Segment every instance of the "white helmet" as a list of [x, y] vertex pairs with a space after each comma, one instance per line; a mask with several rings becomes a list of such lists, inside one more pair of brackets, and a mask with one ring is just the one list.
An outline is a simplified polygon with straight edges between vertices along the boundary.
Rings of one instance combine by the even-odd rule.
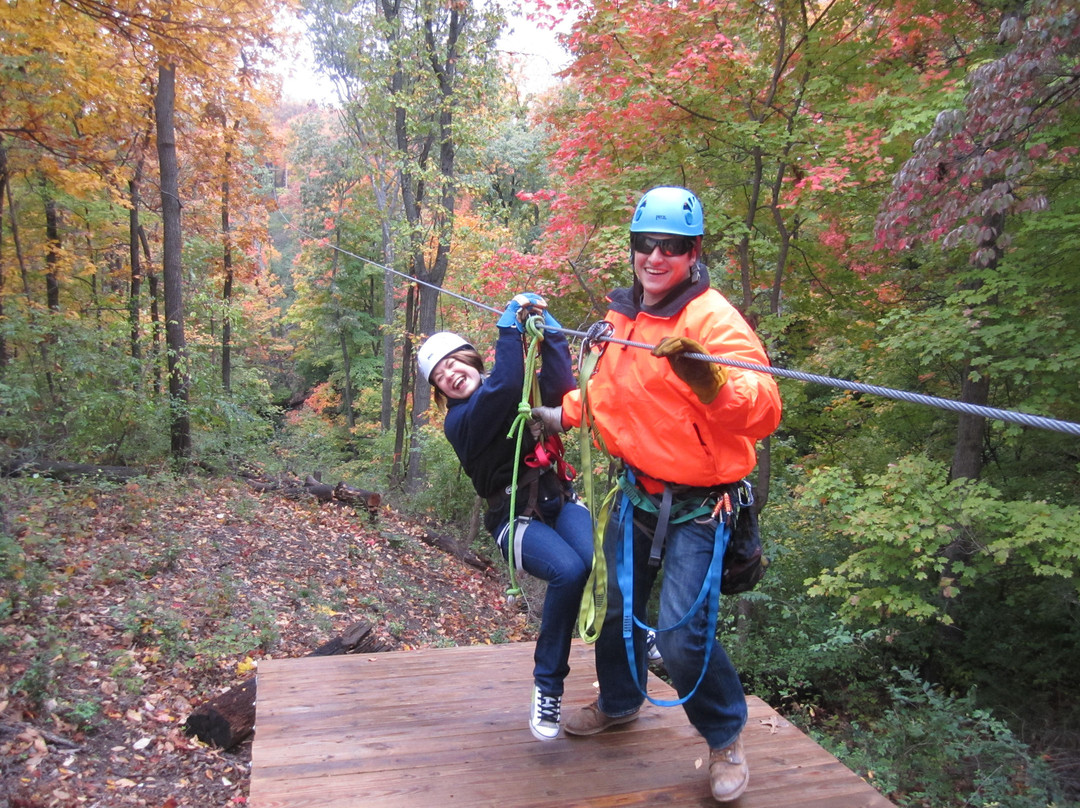
[[432, 374], [437, 364], [444, 358], [452, 353], [464, 349], [475, 349], [472, 345], [460, 336], [452, 332], [443, 331], [433, 334], [422, 344], [417, 353], [417, 359], [420, 375], [430, 383]]

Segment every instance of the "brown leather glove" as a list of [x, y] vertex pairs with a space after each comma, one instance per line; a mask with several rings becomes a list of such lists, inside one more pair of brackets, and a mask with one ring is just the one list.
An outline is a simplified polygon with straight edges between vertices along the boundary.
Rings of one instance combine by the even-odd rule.
[[683, 353], [708, 353], [700, 343], [688, 337], [664, 337], [652, 351], [653, 356], [667, 358], [675, 374], [688, 385], [701, 402], [706, 405], [713, 402], [728, 379], [727, 369], [713, 362], [685, 357]]

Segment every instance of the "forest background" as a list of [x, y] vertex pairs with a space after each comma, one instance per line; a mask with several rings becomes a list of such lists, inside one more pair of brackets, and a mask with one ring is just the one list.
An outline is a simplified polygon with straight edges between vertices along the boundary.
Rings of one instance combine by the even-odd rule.
[[[573, 0], [524, 8], [536, 25], [566, 25], [567, 67], [542, 95], [522, 94], [522, 63], [497, 47], [509, 9], [487, 2], [304, 0], [172, 1], [165, 12], [131, 0], [5, 2], [0, 24], [0, 460], [9, 476], [57, 461], [132, 466], [154, 475], [321, 472], [384, 495], [400, 511], [433, 517], [478, 544], [475, 498], [442, 436], [426, 383], [415, 378], [413, 354], [422, 335], [449, 328], [488, 344], [496, 311], [517, 291], [538, 291], [567, 328], [583, 329], [603, 316], [605, 291], [628, 283], [627, 222], [635, 199], [653, 184], [686, 184], [702, 198], [706, 213], [705, 259], [715, 285], [739, 307], [782, 367], [1076, 422], [1080, 419], [1080, 14], [1071, 0], [821, 2], [704, 0], [635, 4]], [[726, 604], [721, 634], [751, 691], [789, 715], [901, 805], [1067, 805], [1080, 794], [1080, 444], [1076, 436], [800, 381], [781, 380], [785, 421], [761, 447], [755, 480], [772, 567], [760, 588]], [[17, 528], [9, 500], [0, 534], [1, 619], [15, 625], [41, 603], [33, 535]], [[284, 103], [273, 66], [283, 51], [281, 16], [296, 11], [337, 103]], [[23, 679], [4, 684], [11, 698], [27, 697]]]

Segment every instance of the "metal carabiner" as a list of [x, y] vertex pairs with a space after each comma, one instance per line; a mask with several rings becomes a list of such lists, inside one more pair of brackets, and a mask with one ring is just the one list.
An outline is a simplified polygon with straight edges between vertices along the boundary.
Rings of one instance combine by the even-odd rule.
[[740, 481], [741, 487], [738, 494], [737, 503], [740, 507], [750, 506], [754, 504], [755, 499], [752, 485], [748, 480], [744, 479]]
[[[704, 514], [694, 519], [693, 522], [699, 525], [707, 525], [711, 524], [715, 525], [717, 512], [715, 507], [713, 508], [711, 513]], [[707, 508], [709, 501], [713, 498], [710, 496], [706, 496], [701, 501], [699, 508]], [[719, 507], [720, 499], [718, 496], [717, 501], [717, 508]]]
[[608, 344], [607, 338], [614, 334], [614, 325], [606, 320], [594, 322], [588, 329], [582, 342], [582, 346], [579, 356], [579, 365], [578, 372], [580, 376], [584, 366], [585, 359], [595, 346], [597, 351], [596, 364], [593, 373]]

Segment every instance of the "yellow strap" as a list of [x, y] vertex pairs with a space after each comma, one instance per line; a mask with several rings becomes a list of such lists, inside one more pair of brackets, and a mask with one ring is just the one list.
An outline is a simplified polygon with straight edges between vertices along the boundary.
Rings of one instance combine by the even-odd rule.
[[594, 551], [592, 567], [584, 589], [579, 611], [578, 624], [579, 636], [588, 644], [595, 643], [599, 637], [607, 609], [607, 577], [606, 562], [603, 550], [603, 539], [618, 489], [612, 486], [598, 512], [594, 507], [590, 507], [594, 514]]
[[[588, 405], [587, 384], [600, 357], [600, 352], [590, 351], [582, 360], [579, 382], [581, 393], [582, 416], [579, 437], [585, 499], [592, 515], [594, 548], [592, 567], [585, 586], [579, 611], [578, 626], [579, 636], [588, 644], [594, 643], [598, 638], [605, 618], [607, 603], [607, 573], [603, 547], [604, 536], [618, 488], [613, 486], [598, 509], [594, 492], [592, 442], [590, 431], [591, 416]], [[608, 455], [598, 432], [597, 437], [602, 453]]]

